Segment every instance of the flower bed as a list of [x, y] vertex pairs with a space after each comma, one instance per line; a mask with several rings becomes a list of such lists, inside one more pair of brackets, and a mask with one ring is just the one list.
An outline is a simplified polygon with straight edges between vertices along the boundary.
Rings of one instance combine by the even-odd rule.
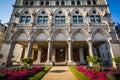
[[104, 71], [99, 72], [94, 70], [85, 69], [84, 67], [80, 66], [76, 67], [77, 70], [84, 73], [86, 75], [92, 80], [109, 80], [106, 75], [109, 73], [110, 74], [115, 72], [115, 70], [112, 70], [108, 69]]
[[7, 80], [25, 80], [26, 75], [27, 76], [31, 76], [30, 75], [35, 73], [43, 69], [43, 67], [38, 66], [34, 66], [33, 68], [29, 70], [24, 70], [26, 69], [16, 71], [8, 70], [9, 69], [5, 70], [1, 70], [0, 72], [5, 73], [7, 73], [8, 76], [4, 79]]

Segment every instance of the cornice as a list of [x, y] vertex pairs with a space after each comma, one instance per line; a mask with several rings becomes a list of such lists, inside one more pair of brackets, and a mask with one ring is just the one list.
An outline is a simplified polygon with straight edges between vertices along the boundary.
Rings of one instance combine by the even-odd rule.
[[71, 5], [59, 6], [39, 6], [35, 5], [34, 7], [34, 5], [30, 6], [25, 6], [13, 5], [14, 8], [48, 8], [61, 7], [65, 7], [63, 8], [70, 7], [108, 7], [110, 5], [78, 5], [80, 6], [76, 5], [75, 6]]

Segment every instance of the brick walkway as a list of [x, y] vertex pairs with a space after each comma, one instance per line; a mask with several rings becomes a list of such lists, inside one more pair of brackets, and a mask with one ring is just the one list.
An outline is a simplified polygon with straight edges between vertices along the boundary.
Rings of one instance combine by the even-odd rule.
[[69, 69], [68, 66], [53, 66], [51, 70], [44, 76], [42, 80], [77, 80], [75, 76], [73, 74]]

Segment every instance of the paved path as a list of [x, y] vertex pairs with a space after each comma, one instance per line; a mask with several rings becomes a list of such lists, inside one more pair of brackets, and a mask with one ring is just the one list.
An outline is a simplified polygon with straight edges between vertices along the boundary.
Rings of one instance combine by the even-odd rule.
[[53, 66], [51, 70], [44, 76], [42, 80], [77, 80], [75, 76], [73, 74], [69, 69], [67, 66]]

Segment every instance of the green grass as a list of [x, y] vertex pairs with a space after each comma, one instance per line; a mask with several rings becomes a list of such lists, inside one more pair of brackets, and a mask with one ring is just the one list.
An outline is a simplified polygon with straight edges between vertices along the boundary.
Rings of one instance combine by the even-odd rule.
[[41, 80], [46, 73], [51, 69], [51, 66], [46, 66], [43, 70], [37, 73], [32, 75], [29, 77], [28, 76], [28, 80]]
[[69, 66], [69, 68], [75, 76], [76, 76], [77, 80], [90, 80], [86, 75], [76, 70], [77, 69], [73, 66]]

